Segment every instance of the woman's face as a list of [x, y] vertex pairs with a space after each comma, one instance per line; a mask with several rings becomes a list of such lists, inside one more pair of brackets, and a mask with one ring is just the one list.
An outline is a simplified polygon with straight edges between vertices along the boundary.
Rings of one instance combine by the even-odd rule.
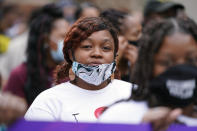
[[155, 61], [153, 71], [153, 76], [156, 77], [170, 67], [179, 64], [189, 64], [196, 65], [197, 67], [197, 43], [193, 38], [191, 35], [180, 33], [177, 32], [172, 35], [168, 36], [165, 37], [163, 42], [157, 54], [155, 55], [154, 60]]
[[59, 19], [54, 22], [53, 26], [54, 26], [49, 36], [49, 43], [50, 49], [55, 50], [57, 50], [58, 45], [57, 47], [57, 45], [59, 41], [64, 40], [65, 35], [69, 27], [69, 24], [65, 19], [61, 18], [63, 19]]
[[84, 8], [81, 14], [81, 17], [98, 17], [100, 13], [99, 10], [93, 7], [86, 7], [88, 8]]
[[129, 16], [127, 16], [124, 21], [124, 23], [123, 23], [125, 27], [124, 28], [126, 29], [123, 29], [125, 33], [124, 35], [127, 39], [128, 40], [133, 41], [137, 41], [141, 36], [142, 26], [140, 22], [140, 19], [135, 17]]
[[85, 40], [81, 42], [79, 46], [75, 49], [74, 54], [75, 60], [80, 63], [88, 65], [92, 65], [107, 64], [112, 63], [114, 60], [114, 51], [115, 47], [114, 45], [114, 41], [110, 33], [106, 30], [101, 30], [103, 31], [98, 31], [93, 33]]

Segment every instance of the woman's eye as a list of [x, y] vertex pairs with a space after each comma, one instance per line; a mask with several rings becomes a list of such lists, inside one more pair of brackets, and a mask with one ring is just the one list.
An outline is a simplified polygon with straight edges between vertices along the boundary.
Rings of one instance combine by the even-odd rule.
[[88, 45], [84, 45], [80, 48], [89, 49], [93, 46]]
[[108, 46], [104, 46], [103, 49], [103, 50], [110, 51], [111, 49], [112, 48]]

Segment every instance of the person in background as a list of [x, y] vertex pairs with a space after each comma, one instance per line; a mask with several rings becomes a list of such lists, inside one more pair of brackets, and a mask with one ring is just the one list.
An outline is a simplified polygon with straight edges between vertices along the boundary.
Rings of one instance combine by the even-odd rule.
[[118, 33], [119, 43], [118, 61], [117, 65], [120, 73], [121, 79], [125, 81], [130, 81], [130, 76], [133, 66], [134, 65], [137, 58], [137, 53], [138, 49], [137, 46], [137, 42], [141, 35], [142, 26], [141, 25], [140, 21], [130, 14], [126, 12], [117, 10], [115, 9], [108, 9], [101, 12], [100, 16], [104, 18], [110, 22], [114, 26]]
[[[54, 4], [49, 4], [37, 10], [32, 14], [33, 19], [30, 24], [29, 35], [27, 46], [27, 60], [17, 67], [12, 71], [7, 83], [3, 89], [4, 92], [9, 92], [13, 94], [23, 98], [28, 104], [29, 107], [33, 101], [38, 94], [52, 86], [53, 76], [52, 78], [53, 72], [57, 64], [59, 64], [64, 60], [62, 51], [63, 45], [63, 40], [65, 36], [66, 32], [68, 28], [68, 22], [64, 18], [62, 11]], [[66, 77], [65, 80], [69, 80]]]
[[100, 8], [95, 5], [95, 4], [88, 2], [83, 2], [85, 3], [81, 3], [78, 8], [75, 14], [75, 16], [76, 20], [80, 18], [81, 17], [98, 17], [100, 13]]
[[13, 38], [18, 35], [22, 33], [23, 33], [23, 32], [26, 28], [26, 24], [24, 24], [23, 15], [21, 15], [21, 11], [20, 10], [19, 5], [15, 4], [4, 4], [2, 7], [1, 11], [0, 20], [0, 33], [5, 35], [6, 36], [10, 38]]
[[2, 85], [3, 87], [6, 83], [10, 75], [10, 72], [18, 66], [23, 62], [26, 60], [26, 54], [25, 52], [27, 47], [28, 31], [27, 29], [25, 32], [21, 34], [10, 40], [8, 48], [6, 52], [1, 56], [0, 61], [1, 61], [0, 66], [0, 71], [2, 75]]
[[31, 15], [27, 23], [27, 29], [23, 33], [18, 35], [10, 40], [10, 43], [7, 52], [2, 55], [1, 60], [0, 71], [2, 75], [2, 81], [3, 79], [2, 86], [6, 86], [5, 85], [7, 81], [9, 76], [10, 76], [10, 72], [18, 66], [23, 62], [26, 61], [26, 54], [27, 42], [29, 31], [29, 29], [28, 29], [32, 20], [34, 19], [34, 15]]
[[[8, 48], [11, 37], [7, 33], [8, 31], [12, 26], [17, 17], [17, 6], [15, 5], [3, 5], [1, 9], [0, 20], [0, 53], [1, 55], [7, 51], [7, 47]], [[1, 59], [1, 56], [0, 57]]]
[[132, 89], [132, 96], [127, 100], [113, 105], [101, 115], [100, 120], [102, 122], [136, 123], [147, 122], [153, 123], [153, 128], [156, 130], [166, 129], [169, 124], [176, 122], [184, 124], [188, 126], [197, 126], [197, 120], [196, 101], [197, 93], [197, 45], [197, 24], [189, 18], [188, 19], [180, 18], [170, 18], [172, 19], [155, 20], [149, 23], [144, 29], [142, 37], [140, 40], [139, 55], [133, 73], [133, 81], [139, 86]]
[[167, 0], [148, 0], [144, 8], [144, 16], [143, 25], [145, 25], [150, 21], [153, 19], [162, 19], [174, 17], [178, 17], [187, 18], [187, 14], [186, 16], [184, 5], [183, 5], [179, 3], [174, 2]]
[[62, 8], [64, 15], [65, 19], [71, 24], [72, 24], [76, 21], [75, 14], [77, 10], [79, 5], [72, 0], [60, 0], [57, 2], [57, 6], [61, 8]]
[[[8, 93], [4, 93], [0, 92], [0, 130], [6, 130], [6, 126], [12, 124], [16, 120], [21, 117], [23, 117], [27, 109], [27, 105], [25, 101], [19, 97], [13, 95]], [[2, 63], [2, 57], [7, 50], [7, 46], [8, 48], [10, 37], [9, 39], [6, 35], [5, 37], [5, 29], [3, 25], [4, 25], [2, 21], [3, 16], [5, 16], [5, 13], [4, 0], [0, 0], [0, 22], [1, 20], [0, 29], [0, 34], [1, 32], [0, 39], [0, 63]], [[1, 70], [0, 72], [0, 89], [2, 90], [3, 81], [2, 79]], [[5, 17], [4, 18], [5, 20]]]
[[[117, 77], [114, 73], [116, 69], [116, 57], [118, 50], [118, 40], [116, 32], [110, 23], [102, 18], [98, 17], [87, 17], [78, 20], [70, 29], [67, 34], [64, 41], [64, 46], [63, 51], [66, 62], [57, 68], [56, 81], [57, 85], [41, 93], [35, 100], [30, 107], [25, 115], [25, 120], [35, 120], [58, 121], [86, 122], [95, 122], [104, 109], [109, 105], [114, 102], [121, 99], [127, 99], [130, 94], [132, 84], [121, 80], [113, 79]], [[62, 83], [62, 80], [69, 76], [69, 69], [75, 74], [74, 80]]]
[[[9, 73], [7, 73], [7, 69], [10, 67], [6, 67], [5, 64], [8, 60], [11, 64], [14, 61], [17, 61], [17, 59], [15, 60], [7, 59], [7, 54], [10, 47], [11, 46], [13, 46], [13, 39], [14, 39], [23, 33], [26, 28], [26, 23], [24, 22], [24, 18], [22, 14], [21, 16], [21, 12], [19, 6], [20, 5], [10, 4], [3, 4], [0, 10], [1, 10], [0, 13], [0, 71], [2, 75], [2, 85], [5, 85], [6, 81], [8, 77]], [[21, 52], [23, 52], [22, 50]], [[13, 53], [12, 55], [14, 55]], [[20, 59], [19, 57], [18, 59]], [[13, 61], [11, 62], [9, 61]]]

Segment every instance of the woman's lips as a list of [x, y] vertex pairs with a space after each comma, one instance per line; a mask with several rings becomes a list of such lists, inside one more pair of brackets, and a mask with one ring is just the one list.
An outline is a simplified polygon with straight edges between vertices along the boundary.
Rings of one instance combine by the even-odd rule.
[[89, 64], [89, 66], [97, 66], [101, 64], [99, 64]]
[[93, 62], [87, 65], [93, 66], [97, 66], [103, 63], [97, 62]]

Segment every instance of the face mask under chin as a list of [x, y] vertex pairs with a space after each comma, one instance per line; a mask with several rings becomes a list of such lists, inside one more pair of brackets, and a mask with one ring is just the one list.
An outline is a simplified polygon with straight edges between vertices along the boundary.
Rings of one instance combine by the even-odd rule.
[[90, 84], [97, 86], [101, 85], [103, 82], [110, 78], [110, 77], [114, 72], [116, 68], [116, 64], [117, 63], [113, 62], [109, 64], [102, 64], [94, 66], [90, 66], [79, 63], [75, 61], [74, 61], [72, 65], [72, 70], [76, 76], [83, 80], [84, 81]]

